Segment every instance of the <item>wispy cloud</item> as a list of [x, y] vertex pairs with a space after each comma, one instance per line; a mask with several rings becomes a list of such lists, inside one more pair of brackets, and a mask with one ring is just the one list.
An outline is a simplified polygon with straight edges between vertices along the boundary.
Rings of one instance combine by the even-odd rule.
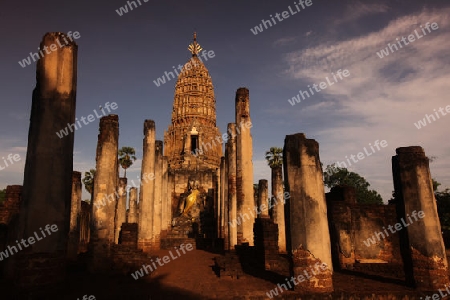
[[[424, 10], [416, 14], [404, 16], [391, 21], [385, 28], [344, 40], [336, 41], [331, 35], [328, 42], [288, 54], [286, 60], [290, 67], [285, 73], [293, 78], [312, 83], [319, 83], [338, 69], [349, 69], [351, 76], [327, 89], [320, 92], [325, 102], [306, 101], [297, 107], [294, 113], [291, 107], [289, 114], [294, 115], [303, 122], [307, 122], [313, 118], [324, 120], [325, 126], [313, 133], [322, 140], [321, 151], [322, 160], [326, 163], [332, 163], [358, 151], [377, 139], [384, 139], [388, 141], [389, 147], [354, 166], [354, 169], [362, 174], [369, 174], [369, 179], [374, 178], [373, 185], [381, 191], [385, 199], [389, 196], [392, 185], [386, 187], [383, 183], [390, 179], [390, 157], [395, 154], [395, 148], [400, 146], [419, 145], [423, 146], [427, 154], [440, 156], [439, 161], [434, 164], [449, 164], [450, 156], [442, 147], [442, 140], [446, 138], [450, 117], [444, 118], [428, 126], [425, 131], [420, 132], [412, 125], [426, 113], [432, 113], [434, 108], [444, 107], [450, 104], [447, 96], [450, 91], [450, 66], [448, 62], [448, 50], [450, 46], [450, 8], [438, 11]], [[381, 59], [375, 53], [402, 36], [406, 37], [421, 25], [429, 22], [437, 22], [439, 29]], [[346, 17], [348, 22], [355, 20], [372, 10], [363, 5], [356, 8], [351, 17]], [[450, 177], [441, 168], [435, 168], [437, 177], [450, 183]], [[384, 12], [388, 7], [381, 5], [375, 11]]]
[[296, 42], [297, 38], [298, 37], [292, 36], [287, 36], [289, 37], [284, 37], [279, 39], [275, 41], [274, 41], [273, 45], [276, 46], [283, 46], [292, 44]]
[[334, 25], [340, 25], [342, 24], [356, 21], [366, 16], [376, 14], [388, 12], [389, 6], [380, 2], [376, 3], [369, 3], [356, 0], [347, 4], [346, 10], [345, 11], [343, 17], [335, 20]]

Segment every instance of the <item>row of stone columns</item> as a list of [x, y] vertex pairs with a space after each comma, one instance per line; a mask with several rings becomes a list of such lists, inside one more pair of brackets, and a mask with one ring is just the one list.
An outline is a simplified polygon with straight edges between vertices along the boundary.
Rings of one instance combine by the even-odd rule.
[[[73, 237], [76, 233], [75, 222], [80, 209], [81, 173], [73, 173], [73, 155], [74, 129], [66, 137], [55, 134], [75, 121], [75, 110], [77, 45], [72, 42], [41, 58], [37, 65], [37, 82], [33, 97], [23, 189], [19, 220], [18, 239], [27, 239], [47, 225], [58, 228], [34, 245], [22, 250], [17, 257], [17, 276], [19, 286], [44, 285], [64, 280], [66, 258], [75, 256]], [[326, 206], [318, 143], [302, 134], [286, 135], [283, 153], [284, 178], [288, 195], [280, 199], [281, 171], [273, 171], [272, 192], [279, 202], [286, 200], [283, 214], [279, 205], [272, 211], [273, 219], [280, 229], [285, 223], [286, 248], [292, 259], [293, 273], [296, 277], [310, 272], [313, 267], [317, 273], [312, 279], [297, 283], [300, 289], [307, 292], [332, 292], [332, 266]], [[394, 182], [399, 219], [411, 219], [414, 211], [423, 213], [424, 217], [417, 220], [398, 233], [408, 248], [404, 255], [406, 277], [410, 283], [423, 290], [435, 290], [449, 284], [448, 267], [434, 195], [428, 159], [421, 147], [406, 147], [397, 149], [392, 161]], [[109, 270], [112, 246], [117, 241], [120, 224], [126, 221], [125, 204], [126, 180], [118, 180], [118, 147], [119, 125], [117, 115], [109, 115], [100, 119], [100, 132], [98, 138], [91, 219], [91, 255], [90, 270], [96, 272]], [[241, 224], [222, 231], [227, 238], [229, 249], [233, 249], [235, 245], [247, 243], [253, 245], [253, 219], [242, 218], [254, 212], [252, 150], [252, 139], [249, 128], [242, 127], [250, 121], [249, 90], [241, 87], [236, 93], [236, 123], [227, 125], [231, 136], [226, 145], [226, 158], [220, 173], [224, 196], [219, 207], [228, 208], [228, 219], [221, 213], [221, 224], [231, 223], [241, 216]], [[138, 246], [146, 251], [159, 247], [160, 234], [169, 227], [171, 208], [167, 193], [167, 161], [163, 156], [162, 142], [155, 140], [155, 123], [147, 119], [144, 124], [144, 155], [142, 163], [139, 211], [136, 204], [137, 190], [130, 189], [130, 209], [127, 222], [139, 222]], [[63, 35], [59, 33], [49, 33], [44, 36], [41, 48], [55, 44]], [[260, 181], [258, 205], [262, 206], [267, 200], [267, 181]], [[318, 264], [325, 267], [319, 271], [314, 267]], [[261, 213], [260, 217], [267, 219], [267, 214]]]

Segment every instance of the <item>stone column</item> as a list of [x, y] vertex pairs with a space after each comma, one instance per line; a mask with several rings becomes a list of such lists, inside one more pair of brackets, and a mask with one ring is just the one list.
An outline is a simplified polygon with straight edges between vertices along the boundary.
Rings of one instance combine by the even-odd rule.
[[[6, 188], [5, 200], [0, 207], [0, 224], [6, 224], [7, 226], [3, 227], [0, 233], [0, 250], [2, 251], [6, 250], [8, 245], [15, 245], [17, 240], [19, 221], [19, 211], [22, 199], [22, 185], [8, 185]], [[15, 280], [16, 271], [17, 267], [15, 254], [7, 259], [0, 262], [0, 277], [2, 274], [4, 278], [12, 281]]]
[[[310, 292], [329, 292], [333, 291], [332, 276], [332, 263], [326, 204], [322, 170], [319, 155], [319, 145], [314, 139], [306, 139], [304, 134], [286, 135], [283, 153], [284, 168], [286, 189], [289, 193], [290, 197], [286, 203], [288, 214], [284, 215], [287, 217], [288, 243], [289, 249], [292, 255], [294, 276], [302, 276], [306, 272], [312, 277], [299, 283], [296, 287], [303, 291]], [[323, 269], [317, 270], [316, 266], [323, 266]], [[312, 270], [315, 270], [316, 275], [312, 274]]]
[[20, 185], [9, 185], [6, 187], [5, 200], [3, 203], [3, 209], [0, 209], [0, 224], [4, 224], [9, 225], [11, 220], [16, 217], [19, 213], [20, 206], [21, 202], [22, 186]]
[[[53, 225], [56, 230], [26, 249], [22, 250], [23, 258], [17, 267], [19, 281], [16, 283], [21, 286], [41, 286], [63, 281], [65, 276], [65, 262], [68, 240], [72, 183], [74, 132], [77, 128], [75, 120], [77, 73], [77, 45], [61, 32], [46, 33], [40, 45], [40, 49], [56, 45], [60, 41], [64, 44], [63, 38], [67, 39], [68, 43], [45, 55], [37, 61], [36, 78], [37, 82], [33, 94], [23, 188], [23, 199], [21, 203], [18, 240], [27, 239], [34, 236], [35, 232], [41, 234], [41, 228]], [[67, 135], [62, 134], [61, 130], [65, 130]]]
[[237, 199], [236, 176], [236, 125], [233, 123], [229, 123], [228, 126], [229, 138], [226, 145], [227, 151], [228, 187], [228, 225], [227, 223], [229, 234], [229, 249], [233, 251], [235, 246], [238, 242], [237, 235], [238, 228], [237, 223]]
[[268, 181], [264, 179], [260, 179], [258, 183], [258, 194], [257, 201], [258, 213], [259, 213], [257, 217], [267, 218], [269, 217], [269, 213], [268, 208], [269, 208], [268, 203]]
[[448, 264], [441, 232], [441, 227], [437, 212], [436, 200], [434, 196], [432, 180], [429, 168], [429, 160], [425, 155], [424, 150], [418, 146], [396, 148], [397, 155], [392, 158], [394, 184], [399, 222], [403, 228], [399, 232], [402, 243], [409, 245], [404, 256], [405, 264], [405, 273], [407, 282], [415, 285], [418, 289], [427, 291], [443, 289], [445, 285], [449, 285]]
[[94, 177], [94, 182], [93, 195], [94, 200], [92, 208], [91, 238], [92, 256], [92, 260], [89, 266], [92, 272], [103, 272], [110, 269], [111, 246], [115, 240], [115, 217], [117, 201], [118, 175], [118, 146], [119, 130], [118, 115], [108, 115], [100, 119], [100, 132], [98, 136], [98, 140], [96, 158], [96, 173]]
[[221, 198], [222, 188], [221, 166], [219, 164], [219, 168], [216, 169], [217, 188], [215, 190], [215, 194], [216, 201], [214, 205], [214, 212], [216, 232], [215, 233], [215, 237], [220, 238], [221, 236], [221, 211], [222, 203], [223, 199]]
[[67, 253], [67, 258], [71, 260], [76, 260], [77, 258], [79, 241], [80, 239], [79, 235], [78, 220], [79, 215], [81, 211], [82, 186], [81, 181], [81, 173], [73, 170], [72, 177], [72, 190], [71, 205], [70, 218], [69, 239]]
[[272, 180], [271, 178], [272, 192], [271, 204], [272, 208], [272, 216], [274, 221], [278, 226], [279, 233], [278, 236], [278, 245], [280, 253], [287, 253], [286, 242], [285, 219], [284, 205], [285, 199], [283, 187], [282, 166], [276, 166], [271, 169]]
[[237, 135], [236, 146], [236, 155], [237, 163], [236, 176], [237, 198], [237, 208], [238, 216], [241, 216], [242, 231], [238, 231], [238, 244], [247, 243], [251, 246], [253, 246], [253, 227], [254, 217], [250, 217], [254, 208], [253, 173], [252, 153], [252, 137], [250, 132], [251, 124], [250, 112], [249, 91], [247, 88], [239, 88], [236, 93], [235, 101], [236, 111], [236, 131]]
[[153, 218], [153, 236], [152, 247], [155, 251], [160, 249], [160, 243], [162, 224], [162, 195], [163, 171], [163, 141], [156, 141], [155, 156], [155, 182], [154, 195]]
[[[143, 154], [141, 173], [141, 178], [143, 181], [140, 188], [139, 205], [140, 206], [138, 228], [138, 248], [143, 250], [145, 252], [149, 252], [151, 248], [153, 233], [153, 220], [154, 204], [155, 178], [155, 155], [156, 151], [155, 138], [156, 134], [155, 123], [153, 120], [145, 120], [144, 125]], [[145, 180], [146, 178], [151, 180]]]
[[162, 214], [162, 226], [161, 231], [165, 232], [166, 234], [171, 225], [171, 203], [170, 198], [168, 195], [168, 180], [169, 182], [168, 173], [168, 157], [164, 156], [162, 158]]
[[79, 253], [84, 253], [88, 251], [88, 247], [90, 240], [90, 229], [91, 219], [92, 209], [90, 204], [82, 200], [81, 205], [81, 210], [79, 216], [79, 229], [80, 233], [79, 248]]
[[219, 211], [218, 232], [218, 236], [219, 238], [223, 238], [225, 243], [225, 236], [226, 234], [224, 226], [225, 222], [225, 214], [227, 214], [227, 200], [225, 197], [226, 174], [225, 157], [221, 157], [220, 172], [220, 182], [219, 197], [220, 201]]
[[137, 188], [133, 187], [129, 189], [129, 207], [128, 218], [127, 223], [136, 223], [138, 222], [138, 218], [137, 199]]
[[127, 185], [127, 178], [119, 178], [117, 204], [115, 216], [115, 243], [118, 244], [119, 242], [119, 238], [122, 224], [126, 222], [126, 209], [127, 193], [126, 189]]

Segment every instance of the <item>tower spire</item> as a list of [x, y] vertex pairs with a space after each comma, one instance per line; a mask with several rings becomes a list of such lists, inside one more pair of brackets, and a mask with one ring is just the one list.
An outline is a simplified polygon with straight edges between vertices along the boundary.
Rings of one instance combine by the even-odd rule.
[[196, 32], [194, 32], [193, 37], [193, 42], [189, 45], [188, 49], [192, 54], [192, 56], [197, 56], [198, 53], [203, 50], [199, 44], [197, 42], [197, 36]]

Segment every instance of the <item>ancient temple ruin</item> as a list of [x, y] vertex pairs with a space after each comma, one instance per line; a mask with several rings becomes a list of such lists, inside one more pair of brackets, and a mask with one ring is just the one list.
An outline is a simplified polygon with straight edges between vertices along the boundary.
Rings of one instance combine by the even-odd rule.
[[[17, 287], [26, 288], [47, 286], [64, 281], [67, 263], [73, 263], [86, 254], [89, 273], [97, 274], [121, 273], [126, 275], [147, 264], [156, 251], [178, 249], [181, 245], [192, 244], [194, 248], [222, 253], [215, 260], [215, 269], [221, 277], [239, 278], [246, 274], [275, 274], [281, 278], [299, 278], [298, 282], [281, 279], [278, 287], [301, 294], [334, 293], [333, 276], [336, 271], [356, 271], [370, 275], [395, 277], [418, 291], [431, 291], [449, 285], [448, 265], [433, 193], [428, 159], [421, 147], [400, 147], [392, 161], [396, 202], [391, 205], [357, 205], [354, 189], [346, 186], [337, 187], [325, 194], [318, 142], [300, 133], [286, 135], [283, 154], [283, 165], [272, 169], [271, 190], [266, 179], [260, 179], [256, 195], [253, 184], [253, 156], [249, 89], [242, 87], [237, 89], [234, 100], [235, 118], [222, 134], [216, 123], [216, 101], [211, 77], [199, 55], [202, 50], [195, 35], [189, 49], [191, 57], [180, 72], [175, 87], [171, 122], [164, 134], [164, 141], [156, 140], [157, 124], [151, 119], [143, 120], [143, 153], [139, 188], [127, 188], [127, 179], [118, 177], [118, 159], [119, 115], [107, 115], [100, 119], [96, 157], [96, 168], [91, 203], [81, 202], [81, 174], [73, 170], [73, 133], [62, 139], [53, 134], [68, 123], [74, 123], [76, 101], [77, 45], [73, 42], [40, 60], [37, 66], [37, 82], [33, 97], [25, 174], [23, 186], [13, 185], [7, 187], [7, 199], [0, 207], [0, 251], [8, 250], [19, 239], [29, 237], [47, 225], [55, 225], [57, 230], [43, 240], [0, 263], [3, 278], [12, 279]], [[412, 217], [414, 212], [422, 212], [425, 217], [417, 219], [397, 235], [388, 235], [381, 241], [369, 247], [363, 243], [373, 232], [384, 232], [388, 226]], [[51, 43], [62, 33], [45, 34], [42, 45]], [[305, 280], [302, 274], [315, 274]]]

